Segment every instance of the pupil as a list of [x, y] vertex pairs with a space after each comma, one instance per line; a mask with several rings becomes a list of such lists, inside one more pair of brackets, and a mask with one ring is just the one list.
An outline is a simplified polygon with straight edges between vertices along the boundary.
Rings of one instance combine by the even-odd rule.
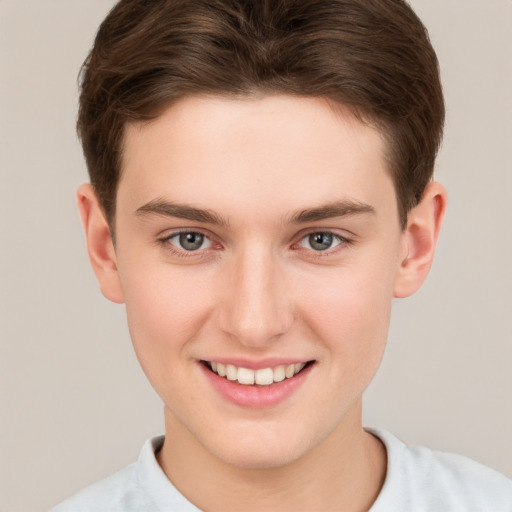
[[179, 238], [180, 244], [184, 249], [191, 251], [199, 249], [203, 243], [204, 237], [201, 233], [182, 233]]
[[329, 249], [332, 245], [333, 239], [332, 235], [328, 233], [315, 233], [309, 236], [309, 240], [311, 247], [316, 250], [321, 251]]

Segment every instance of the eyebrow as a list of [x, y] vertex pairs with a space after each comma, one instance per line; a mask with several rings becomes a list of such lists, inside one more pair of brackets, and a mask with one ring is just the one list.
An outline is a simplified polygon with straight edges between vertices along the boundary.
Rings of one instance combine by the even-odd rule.
[[292, 216], [291, 221], [292, 223], [297, 224], [322, 220], [339, 217], [345, 217], [363, 214], [375, 214], [375, 209], [373, 206], [363, 203], [351, 200], [342, 200], [325, 204], [318, 207], [303, 210]]
[[157, 199], [149, 202], [138, 208], [135, 212], [137, 216], [155, 215], [169, 217], [175, 217], [198, 222], [223, 226], [227, 226], [228, 222], [210, 210], [198, 208], [189, 205], [166, 201], [161, 199]]
[[[155, 199], [138, 208], [135, 212], [137, 216], [155, 215], [159, 216], [180, 218], [188, 220], [227, 227], [230, 223], [211, 210], [194, 207], [190, 205], [167, 201], [162, 199]], [[305, 209], [291, 216], [289, 223], [298, 224], [323, 220], [331, 218], [352, 216], [362, 214], [375, 214], [375, 209], [371, 205], [351, 200], [343, 200], [329, 203], [309, 209]]]

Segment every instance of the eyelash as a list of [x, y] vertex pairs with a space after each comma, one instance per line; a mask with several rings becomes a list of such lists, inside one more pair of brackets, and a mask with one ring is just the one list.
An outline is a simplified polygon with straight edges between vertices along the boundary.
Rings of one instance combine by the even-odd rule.
[[308, 257], [316, 259], [327, 257], [334, 255], [353, 244], [353, 240], [328, 230], [322, 230], [318, 231], [310, 231], [304, 234], [300, 237], [299, 241], [294, 243], [291, 247], [301, 247], [302, 242], [313, 235], [329, 235], [336, 243], [335, 247], [330, 247], [324, 250], [304, 249], [309, 253]]
[[216, 244], [209, 235], [199, 230], [182, 229], [174, 232], [161, 238], [157, 239], [157, 242], [168, 252], [181, 258], [192, 258], [205, 257], [207, 250], [205, 249], [201, 249], [194, 251], [188, 251], [184, 249], [180, 249], [171, 243], [171, 239], [183, 234], [191, 234], [203, 236], [205, 240], [209, 240], [212, 246], [216, 245], [220, 248], [220, 244]]
[[[191, 230], [183, 229], [172, 233], [156, 240], [168, 252], [181, 258], [203, 258], [211, 255], [209, 250], [213, 246], [215, 251], [222, 247], [222, 246], [214, 241], [211, 236], [199, 230]], [[313, 235], [330, 235], [337, 242], [335, 246], [321, 251], [316, 251], [313, 249], [305, 249], [309, 254], [309, 258], [323, 258], [334, 254], [347, 247], [353, 246], [354, 240], [340, 235], [328, 230], [320, 230], [316, 231], [310, 231], [300, 236], [299, 240], [291, 245], [292, 248], [300, 250], [300, 244], [309, 237]], [[189, 234], [200, 235], [211, 242], [211, 246], [205, 249], [200, 249], [193, 251], [188, 251], [184, 249], [180, 249], [170, 242], [170, 240], [183, 234]]]

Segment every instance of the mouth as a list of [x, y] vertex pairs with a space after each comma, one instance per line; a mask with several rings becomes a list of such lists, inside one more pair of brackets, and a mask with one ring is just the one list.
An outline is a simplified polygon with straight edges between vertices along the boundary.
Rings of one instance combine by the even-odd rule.
[[210, 372], [224, 379], [244, 386], [259, 387], [270, 386], [293, 378], [314, 364], [314, 360], [257, 369], [252, 369], [232, 364], [228, 364], [212, 361], [200, 361]]

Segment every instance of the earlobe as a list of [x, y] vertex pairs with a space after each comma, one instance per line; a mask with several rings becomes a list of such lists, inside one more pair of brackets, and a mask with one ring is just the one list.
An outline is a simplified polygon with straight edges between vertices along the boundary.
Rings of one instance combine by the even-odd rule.
[[420, 288], [427, 276], [432, 264], [442, 222], [446, 208], [447, 200], [446, 191], [442, 185], [436, 182], [431, 182], [426, 188], [420, 203], [409, 212], [407, 225], [402, 234], [400, 262], [395, 279], [394, 296], [398, 298], [410, 296]]
[[82, 184], [77, 191], [77, 202], [85, 234], [90, 262], [97, 278], [102, 292], [105, 297], [115, 303], [123, 303], [124, 299], [118, 272], [115, 250], [109, 226], [98, 200], [93, 187], [89, 184]]

